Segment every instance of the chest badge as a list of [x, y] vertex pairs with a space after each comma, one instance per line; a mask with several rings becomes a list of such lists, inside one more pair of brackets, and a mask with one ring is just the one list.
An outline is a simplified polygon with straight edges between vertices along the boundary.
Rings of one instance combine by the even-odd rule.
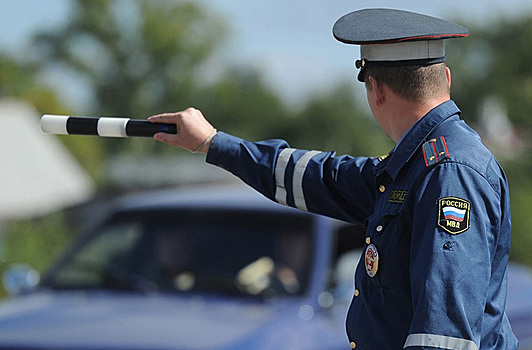
[[392, 190], [388, 200], [388, 203], [396, 203], [400, 204], [404, 203], [405, 200], [408, 193], [407, 191], [399, 190]]
[[469, 229], [471, 203], [465, 199], [454, 197], [446, 197], [438, 200], [439, 211], [438, 222], [439, 226], [449, 233], [455, 235], [464, 232]]
[[376, 274], [378, 270], [379, 255], [376, 247], [374, 244], [370, 244], [366, 249], [365, 254], [365, 268], [367, 273], [369, 277], [374, 277]]

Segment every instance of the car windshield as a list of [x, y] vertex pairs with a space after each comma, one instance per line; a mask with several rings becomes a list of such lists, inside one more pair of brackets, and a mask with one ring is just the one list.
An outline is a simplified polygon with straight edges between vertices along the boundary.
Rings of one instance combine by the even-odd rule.
[[192, 293], [218, 293], [265, 297], [275, 297], [279, 295], [301, 295], [305, 293], [309, 281], [310, 265], [312, 258], [312, 220], [307, 216], [240, 211], [184, 210], [159, 210], [148, 212], [132, 212], [116, 215], [92, 235], [65, 260], [54, 269], [44, 282], [45, 286], [57, 289], [100, 289], [149, 291], [168, 291]]

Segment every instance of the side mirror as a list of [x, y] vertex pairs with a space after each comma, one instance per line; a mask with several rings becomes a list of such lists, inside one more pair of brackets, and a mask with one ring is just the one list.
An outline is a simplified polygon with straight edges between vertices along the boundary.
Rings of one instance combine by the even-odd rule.
[[3, 285], [5, 289], [10, 295], [15, 296], [23, 294], [30, 292], [35, 289], [38, 284], [40, 280], [40, 276], [38, 272], [33, 269], [29, 266], [24, 264], [13, 264], [7, 268], [2, 277]]

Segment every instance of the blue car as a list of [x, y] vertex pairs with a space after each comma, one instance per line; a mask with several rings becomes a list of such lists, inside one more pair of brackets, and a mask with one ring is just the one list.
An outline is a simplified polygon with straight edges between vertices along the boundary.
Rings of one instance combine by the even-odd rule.
[[[349, 349], [344, 323], [348, 306], [354, 290], [353, 274], [364, 244], [365, 234], [361, 227], [278, 205], [247, 188], [236, 186], [232, 187], [156, 192], [131, 196], [118, 200], [106, 210], [107, 214], [83, 234], [32, 290], [3, 302], [0, 306], [0, 349], [221, 349], [228, 350], [247, 349], [317, 349]], [[511, 265], [508, 313], [523, 349], [532, 348], [532, 277], [529, 270]]]

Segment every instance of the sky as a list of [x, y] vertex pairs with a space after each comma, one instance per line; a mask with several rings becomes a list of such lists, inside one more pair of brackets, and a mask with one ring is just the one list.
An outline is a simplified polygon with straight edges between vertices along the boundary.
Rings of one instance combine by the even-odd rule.
[[[532, 0], [449, 0], [443, 1], [409, 0], [396, 1], [386, 0], [374, 0], [367, 3], [351, 0], [274, 0], [264, 1], [242, 0], [194, 0], [203, 3], [213, 13], [226, 19], [230, 29], [229, 39], [217, 58], [222, 62], [252, 66], [258, 69], [269, 83], [289, 102], [301, 101], [316, 92], [322, 91], [350, 78], [356, 85], [356, 72], [352, 64], [358, 57], [358, 47], [340, 44], [332, 37], [332, 27], [336, 19], [347, 13], [361, 8], [374, 7], [396, 8], [431, 15], [460, 23], [464, 20], [487, 26], [500, 16], [512, 18], [532, 13]], [[0, 0], [0, 48], [22, 56], [29, 43], [29, 36], [36, 31], [53, 28], [68, 20], [70, 0]], [[83, 90], [68, 87], [76, 82], [65, 81], [62, 90], [67, 99], [82, 99]]]

